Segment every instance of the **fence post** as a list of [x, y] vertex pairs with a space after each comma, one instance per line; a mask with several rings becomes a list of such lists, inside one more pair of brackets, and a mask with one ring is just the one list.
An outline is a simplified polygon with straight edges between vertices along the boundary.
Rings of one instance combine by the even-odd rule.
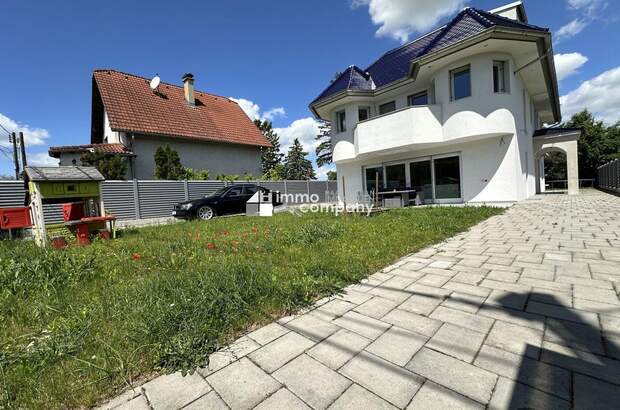
[[289, 198], [288, 197], [287, 186], [287, 181], [286, 179], [282, 181], [284, 181], [284, 191], [285, 197]]
[[329, 180], [326, 180], [325, 183], [326, 184], [325, 195], [324, 202], [329, 202], [330, 198], [329, 184]]
[[307, 196], [309, 202], [310, 200], [310, 180], [308, 179], [306, 180], [307, 184]]
[[189, 193], [188, 180], [186, 179], [182, 182], [184, 182], [184, 188], [185, 200], [188, 201], [189, 199]]
[[134, 201], [135, 215], [135, 219], [141, 219], [140, 210], [139, 192], [138, 185], [138, 180], [134, 178], [133, 183], [133, 195]]

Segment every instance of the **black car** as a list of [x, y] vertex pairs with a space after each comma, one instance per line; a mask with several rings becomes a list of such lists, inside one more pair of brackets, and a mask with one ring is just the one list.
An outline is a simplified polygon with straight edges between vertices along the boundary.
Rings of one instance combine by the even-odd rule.
[[[229, 214], [236, 214], [245, 212], [246, 203], [258, 190], [262, 191], [265, 195], [271, 193], [268, 189], [251, 184], [237, 184], [224, 187], [219, 189], [210, 195], [199, 199], [179, 203], [175, 205], [172, 213], [173, 217], [190, 219], [191, 218], [199, 218], [205, 220], [211, 219], [215, 216]], [[275, 194], [272, 197], [272, 202], [274, 206], [281, 205], [281, 203]]]

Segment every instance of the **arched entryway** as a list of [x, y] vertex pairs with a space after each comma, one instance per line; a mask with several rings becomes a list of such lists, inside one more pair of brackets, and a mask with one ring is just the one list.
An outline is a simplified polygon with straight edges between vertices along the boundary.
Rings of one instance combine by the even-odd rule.
[[535, 159], [538, 169], [538, 177], [536, 181], [536, 191], [540, 193], [552, 191], [567, 191], [567, 182], [568, 178], [567, 171], [567, 156], [565, 151], [560, 149], [551, 147], [537, 152]]
[[548, 154], [560, 152], [564, 154], [566, 167], [567, 190], [569, 195], [574, 195], [579, 193], [578, 156], [578, 139], [581, 134], [581, 130], [577, 129], [555, 128], [550, 128], [537, 131], [534, 136], [534, 148], [536, 164], [536, 169], [537, 193], [545, 192], [545, 159]]

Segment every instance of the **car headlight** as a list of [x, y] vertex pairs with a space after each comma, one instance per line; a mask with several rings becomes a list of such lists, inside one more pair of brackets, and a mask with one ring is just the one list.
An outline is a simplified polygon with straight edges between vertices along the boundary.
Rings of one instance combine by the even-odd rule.
[[187, 204], [182, 204], [180, 207], [181, 210], [186, 210], [186, 211], [191, 209], [193, 205], [190, 203], [185, 203]]

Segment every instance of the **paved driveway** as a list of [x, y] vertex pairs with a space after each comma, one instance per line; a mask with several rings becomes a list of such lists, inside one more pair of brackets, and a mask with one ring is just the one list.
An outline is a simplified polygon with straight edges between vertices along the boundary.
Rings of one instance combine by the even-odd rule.
[[209, 367], [184, 378], [177, 374], [160, 377], [108, 403], [123, 408], [257, 408], [265, 409], [460, 408], [618, 408], [620, 393], [620, 198], [594, 191], [585, 191], [581, 196], [548, 195], [521, 202], [504, 212], [441, 244], [406, 257], [335, 298], [320, 301], [314, 309], [302, 315], [284, 318], [241, 338], [226, 350], [213, 355]]

